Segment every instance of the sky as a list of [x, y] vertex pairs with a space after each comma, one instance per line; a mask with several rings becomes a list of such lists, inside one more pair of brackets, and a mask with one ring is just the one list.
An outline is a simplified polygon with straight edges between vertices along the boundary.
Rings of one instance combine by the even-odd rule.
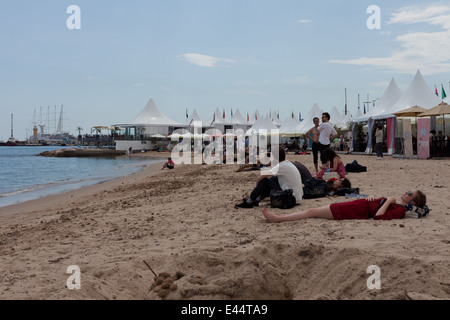
[[[247, 112], [251, 115], [257, 110], [261, 115], [276, 110], [282, 120], [293, 113], [306, 115], [315, 102], [325, 111], [331, 111], [334, 105], [343, 115], [345, 107], [345, 89], [349, 114], [356, 114], [359, 105], [363, 111], [363, 101], [380, 99], [393, 77], [404, 93], [419, 69], [432, 91], [436, 85], [441, 96], [441, 84], [448, 95], [450, 88], [450, 1], [402, 1], [329, 0], [325, 1], [274, 0], [156, 0], [110, 1], [18, 0], [1, 2], [0, 11], [0, 139], [5, 141], [11, 136], [11, 114], [14, 114], [14, 136], [21, 141], [31, 134], [34, 123], [47, 125], [49, 131], [56, 131], [56, 121], [63, 106], [63, 130], [76, 135], [78, 126], [82, 128], [81, 133], [90, 133], [92, 126], [125, 123], [137, 116], [151, 98], [165, 115], [179, 123], [186, 123], [186, 108], [190, 116], [195, 109], [203, 120], [210, 120], [215, 109], [225, 110], [227, 117], [238, 108], [245, 119]], [[380, 11], [369, 10], [375, 5]]]

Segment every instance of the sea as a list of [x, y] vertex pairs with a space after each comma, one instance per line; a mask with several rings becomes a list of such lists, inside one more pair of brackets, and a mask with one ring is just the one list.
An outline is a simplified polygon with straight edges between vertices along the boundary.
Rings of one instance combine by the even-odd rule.
[[55, 150], [65, 148], [58, 146], [0, 146], [0, 212], [2, 207], [69, 191], [83, 187], [104, 182], [116, 178], [140, 172], [149, 164], [161, 161], [157, 159], [150, 159], [143, 157], [130, 157], [126, 156], [116, 157], [45, 157], [37, 155], [45, 151]]

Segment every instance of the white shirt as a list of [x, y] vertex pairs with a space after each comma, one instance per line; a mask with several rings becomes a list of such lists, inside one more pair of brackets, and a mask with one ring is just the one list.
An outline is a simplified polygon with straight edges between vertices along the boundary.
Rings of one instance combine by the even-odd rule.
[[330, 143], [330, 137], [333, 133], [333, 135], [337, 135], [337, 133], [333, 126], [328, 122], [323, 122], [318, 128], [319, 132], [320, 130], [319, 142], [323, 145], [329, 145]]
[[296, 166], [289, 161], [285, 160], [277, 164], [277, 165], [270, 169], [271, 174], [278, 177], [278, 181], [280, 186], [282, 190], [292, 189], [297, 203], [300, 204], [303, 196], [302, 180], [299, 171]]

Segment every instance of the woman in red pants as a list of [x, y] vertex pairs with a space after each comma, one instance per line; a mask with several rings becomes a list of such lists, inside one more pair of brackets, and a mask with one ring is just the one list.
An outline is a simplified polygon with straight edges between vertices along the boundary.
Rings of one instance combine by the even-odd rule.
[[310, 218], [316, 218], [341, 220], [348, 219], [369, 219], [380, 220], [400, 219], [404, 218], [405, 213], [410, 205], [423, 208], [426, 204], [426, 197], [424, 193], [419, 190], [405, 192], [400, 198], [400, 202], [396, 204], [396, 199], [392, 197], [386, 198], [377, 198], [370, 196], [366, 199], [360, 199], [352, 201], [340, 203], [335, 203], [330, 205], [317, 208], [313, 208], [302, 212], [296, 212], [285, 215], [275, 215], [269, 212], [264, 208], [262, 212], [266, 219], [270, 222], [280, 222], [293, 221]]

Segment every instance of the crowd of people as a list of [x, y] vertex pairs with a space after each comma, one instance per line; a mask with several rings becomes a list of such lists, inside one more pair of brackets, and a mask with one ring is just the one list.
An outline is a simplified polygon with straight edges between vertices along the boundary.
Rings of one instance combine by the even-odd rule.
[[[341, 159], [331, 147], [334, 140], [339, 135], [329, 122], [330, 116], [326, 111], [322, 115], [322, 124], [317, 117], [313, 121], [314, 126], [305, 134], [312, 139], [313, 163], [316, 171], [313, 175], [303, 164], [297, 161], [293, 162], [286, 159], [286, 148], [282, 145], [278, 152], [278, 162], [275, 166], [248, 165], [237, 171], [254, 170], [262, 170], [256, 182], [256, 186], [251, 192], [244, 195], [241, 203], [236, 204], [234, 208], [253, 208], [258, 206], [261, 201], [270, 196], [272, 191], [292, 190], [292, 194], [295, 198], [295, 202], [298, 206], [303, 201], [305, 184], [313, 179], [322, 181], [326, 172], [335, 172], [337, 177], [326, 181], [329, 191], [335, 191], [341, 188], [351, 188], [351, 184], [346, 175], [345, 167]], [[425, 194], [419, 190], [414, 190], [403, 193], [398, 203], [394, 197], [380, 197], [368, 196], [368, 198], [332, 204], [330, 205], [292, 213], [285, 215], [277, 215], [270, 213], [265, 207], [262, 212], [267, 221], [276, 222], [293, 221], [308, 218], [318, 218], [339, 220], [344, 219], [399, 219], [404, 218], [406, 213], [414, 208], [419, 208], [423, 211], [428, 212]], [[378, 127], [375, 135], [376, 139], [376, 150], [378, 159], [382, 159], [382, 154], [380, 146], [382, 142], [382, 128]], [[340, 146], [342, 135], [336, 142]]]

